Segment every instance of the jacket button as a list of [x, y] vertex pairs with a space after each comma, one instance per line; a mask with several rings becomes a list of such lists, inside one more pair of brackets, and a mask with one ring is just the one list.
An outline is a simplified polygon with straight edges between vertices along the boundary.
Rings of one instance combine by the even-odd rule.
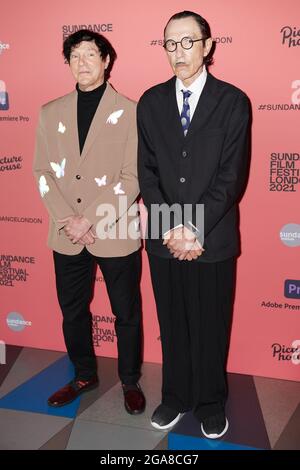
[[184, 151], [182, 151], [182, 157], [185, 158], [187, 157], [187, 153], [184, 149]]
[[76, 179], [78, 180], [82, 178], [81, 177], [80, 175], [76, 175]]
[[79, 203], [81, 203], [81, 198], [78, 198], [77, 201]]
[[183, 183], [187, 180], [183, 177], [181, 177], [180, 180], [181, 183]]

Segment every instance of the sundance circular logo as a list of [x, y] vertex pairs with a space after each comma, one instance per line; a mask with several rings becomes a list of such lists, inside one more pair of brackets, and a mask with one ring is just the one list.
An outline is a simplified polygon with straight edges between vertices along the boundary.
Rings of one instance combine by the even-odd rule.
[[291, 223], [284, 226], [283, 226], [280, 232], [280, 238], [283, 244], [290, 247], [296, 247], [300, 246], [300, 224]]
[[7, 319], [7, 324], [9, 328], [13, 331], [21, 331], [27, 326], [31, 326], [31, 321], [26, 321], [20, 313], [14, 312], [12, 312], [8, 314]]

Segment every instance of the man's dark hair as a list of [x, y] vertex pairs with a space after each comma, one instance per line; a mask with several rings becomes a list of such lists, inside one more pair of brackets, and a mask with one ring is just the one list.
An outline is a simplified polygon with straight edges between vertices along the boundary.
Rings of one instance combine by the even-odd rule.
[[[191, 17], [196, 21], [200, 29], [203, 38], [208, 39], [206, 38], [211, 38], [211, 31], [210, 27], [208, 23], [203, 17], [196, 13], [191, 11], [183, 11], [175, 14], [170, 17], [164, 29], [164, 37], [165, 35], [166, 29], [169, 23], [173, 20], [178, 20], [186, 18]], [[208, 66], [212, 64], [213, 60], [212, 56], [215, 48], [213, 43], [213, 46], [210, 51], [208, 55], [204, 58], [204, 64]]]
[[94, 41], [98, 48], [101, 57], [103, 61], [107, 58], [108, 54], [110, 58], [109, 64], [105, 72], [105, 81], [109, 78], [114, 63], [117, 57], [116, 51], [108, 40], [102, 35], [96, 32], [85, 29], [81, 29], [70, 35], [64, 40], [63, 47], [63, 54], [68, 63], [70, 63], [70, 59], [71, 51], [83, 41]]

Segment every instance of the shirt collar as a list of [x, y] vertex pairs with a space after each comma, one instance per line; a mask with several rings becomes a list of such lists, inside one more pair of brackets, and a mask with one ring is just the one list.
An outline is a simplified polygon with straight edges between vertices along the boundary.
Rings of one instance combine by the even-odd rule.
[[176, 83], [176, 92], [179, 93], [183, 90], [185, 91], [188, 90], [195, 94], [200, 94], [202, 91], [206, 81], [207, 77], [207, 71], [205, 65], [204, 65], [201, 73], [197, 79], [187, 88], [177, 76]]

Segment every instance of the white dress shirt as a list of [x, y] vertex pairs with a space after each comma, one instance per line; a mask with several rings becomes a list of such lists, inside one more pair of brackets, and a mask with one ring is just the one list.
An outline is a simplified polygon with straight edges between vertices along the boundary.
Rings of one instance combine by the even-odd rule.
[[176, 80], [176, 96], [179, 113], [180, 116], [183, 106], [183, 94], [181, 90], [187, 91], [188, 90], [192, 93], [188, 100], [190, 107], [190, 121], [192, 121], [193, 116], [200, 97], [207, 79], [207, 70], [204, 64], [202, 72], [199, 76], [188, 88], [183, 85], [182, 81], [178, 78]]

